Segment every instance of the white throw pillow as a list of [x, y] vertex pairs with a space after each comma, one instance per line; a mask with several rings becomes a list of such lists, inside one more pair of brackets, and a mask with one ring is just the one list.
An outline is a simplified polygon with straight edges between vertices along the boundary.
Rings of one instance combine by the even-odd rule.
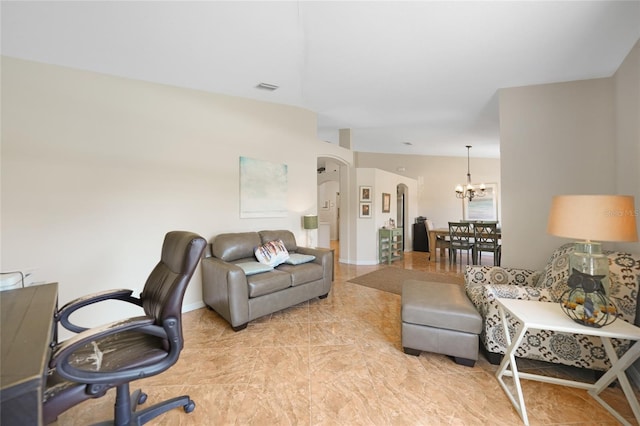
[[275, 240], [266, 243], [256, 248], [254, 252], [257, 259], [260, 263], [274, 267], [278, 266], [289, 258], [289, 254], [282, 240]]

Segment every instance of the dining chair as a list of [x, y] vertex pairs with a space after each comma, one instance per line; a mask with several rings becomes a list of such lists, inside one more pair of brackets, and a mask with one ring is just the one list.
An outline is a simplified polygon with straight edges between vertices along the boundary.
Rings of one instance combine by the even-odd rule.
[[[444, 253], [445, 248], [449, 252], [450, 243], [447, 237], [436, 236], [435, 245], [436, 249], [436, 253], [430, 253], [434, 260], [436, 259], [436, 254], [439, 250], [442, 257]], [[433, 222], [428, 219], [425, 221], [425, 225], [428, 238], [429, 238], [429, 231], [434, 229]]]
[[499, 244], [499, 239], [497, 229], [497, 222], [484, 222], [482, 223], [478, 223], [474, 225], [474, 237], [473, 260], [473, 265], [479, 265], [481, 260], [481, 252], [492, 252], [494, 256], [494, 266], [500, 266], [501, 256], [501, 244]]
[[467, 253], [467, 264], [469, 264], [469, 252], [473, 250], [474, 244], [471, 240], [473, 235], [472, 226], [469, 222], [449, 222], [449, 234], [450, 240], [449, 242], [450, 246], [449, 250], [450, 254], [450, 262], [456, 262], [456, 254], [458, 250], [465, 250]]

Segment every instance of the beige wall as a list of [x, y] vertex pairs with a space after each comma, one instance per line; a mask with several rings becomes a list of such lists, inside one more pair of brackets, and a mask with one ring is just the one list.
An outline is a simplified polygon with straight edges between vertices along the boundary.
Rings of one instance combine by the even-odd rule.
[[503, 243], [502, 265], [541, 268], [554, 248], [567, 241], [546, 234], [547, 217], [553, 194], [584, 194], [615, 193], [615, 135], [613, 107], [613, 83], [611, 79], [596, 79], [564, 83], [506, 89], [500, 91], [501, 149], [503, 215]]
[[[35, 269], [34, 281], [59, 281], [61, 303], [86, 293], [117, 287], [141, 289], [148, 274], [158, 259], [163, 236], [169, 229], [193, 230], [208, 239], [223, 232], [280, 228], [291, 229], [302, 243], [306, 236], [301, 224], [301, 215], [317, 212], [317, 186], [316, 157], [327, 156], [353, 164], [351, 151], [317, 140], [315, 114], [303, 109], [182, 89], [2, 57], [2, 154], [1, 163], [2, 215], [1, 252], [2, 270]], [[246, 156], [288, 165], [288, 218], [239, 219], [239, 156]], [[185, 305], [192, 308], [202, 306], [201, 281], [199, 270], [187, 290]], [[96, 324], [117, 315], [110, 308], [90, 313]], [[95, 323], [86, 315], [84, 321]], [[128, 310], [119, 307], [120, 315]]]
[[[618, 193], [634, 195], [636, 202], [636, 216], [640, 208], [640, 40], [634, 47], [626, 59], [617, 71], [614, 77], [615, 99], [616, 139], [617, 143], [616, 154], [616, 185]], [[638, 252], [639, 248], [638, 244], [620, 244], [621, 249]]]
[[[450, 220], [460, 220], [463, 216], [462, 201], [455, 197], [455, 188], [457, 184], [465, 184], [467, 171], [466, 147], [461, 147], [461, 151], [466, 157], [448, 157], [409, 155], [385, 154], [361, 152], [355, 153], [356, 166], [376, 168], [412, 178], [417, 181], [417, 194], [418, 202], [416, 215], [407, 217], [408, 223], [413, 223], [415, 216], [425, 216], [433, 221], [435, 227], [447, 227]], [[471, 158], [470, 167], [473, 183], [496, 183], [500, 193], [500, 159]], [[500, 201], [498, 207], [498, 216], [500, 219]], [[400, 166], [405, 171], [397, 171]]]
[[[640, 76], [638, 72], [638, 47], [636, 47], [621, 66], [618, 74], [609, 78], [506, 89], [500, 92], [502, 191], [503, 199], [503, 264], [535, 268], [542, 267], [552, 249], [567, 240], [546, 234], [547, 216], [552, 196], [558, 194], [622, 193], [635, 195], [637, 208], [640, 186], [638, 171], [640, 142], [638, 124], [640, 113], [638, 91]], [[617, 247], [640, 253], [638, 242]], [[616, 244], [607, 244], [612, 249]]]

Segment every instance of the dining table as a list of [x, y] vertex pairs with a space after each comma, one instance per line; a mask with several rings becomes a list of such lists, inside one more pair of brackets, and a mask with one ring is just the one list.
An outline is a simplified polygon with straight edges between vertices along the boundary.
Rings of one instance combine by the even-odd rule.
[[[449, 237], [449, 227], [445, 228], [441, 228], [429, 229], [429, 260], [436, 262], [436, 244], [437, 238], [442, 238]], [[496, 231], [498, 238], [501, 238], [501, 229], [497, 229]], [[441, 252], [441, 257], [444, 253], [444, 248], [440, 248]], [[473, 238], [474, 233], [470, 231], [469, 236]]]

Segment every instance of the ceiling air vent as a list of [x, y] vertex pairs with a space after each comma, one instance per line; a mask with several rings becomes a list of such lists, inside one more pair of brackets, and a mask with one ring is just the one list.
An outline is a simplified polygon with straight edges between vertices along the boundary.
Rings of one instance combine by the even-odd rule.
[[279, 87], [279, 86], [267, 83], [259, 83], [256, 87], [256, 88], [270, 91], [274, 91], [278, 89]]

